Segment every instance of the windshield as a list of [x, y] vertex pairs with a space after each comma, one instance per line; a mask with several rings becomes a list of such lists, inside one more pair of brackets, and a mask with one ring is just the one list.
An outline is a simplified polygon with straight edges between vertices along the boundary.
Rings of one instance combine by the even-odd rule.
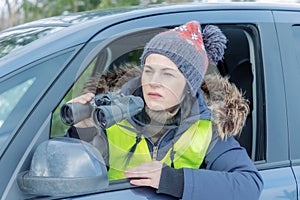
[[49, 34], [57, 31], [63, 28], [64, 27], [30, 27], [28, 28], [19, 29], [8, 31], [7, 31], [0, 33], [0, 58], [1, 58], [13, 51], [34, 41]]
[[138, 9], [135, 7], [128, 7], [130, 8], [117, 9], [113, 9], [99, 10], [83, 12], [75, 13], [67, 15], [56, 16], [54, 17], [42, 19], [14, 27], [0, 32], [0, 58], [1, 58], [13, 51], [30, 43], [38, 39], [72, 25], [99, 18], [106, 15], [128, 11]]

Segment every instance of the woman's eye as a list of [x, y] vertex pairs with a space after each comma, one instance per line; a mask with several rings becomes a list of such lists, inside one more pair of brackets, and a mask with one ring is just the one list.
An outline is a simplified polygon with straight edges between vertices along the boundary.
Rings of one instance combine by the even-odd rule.
[[169, 73], [164, 73], [165, 76], [175, 77], [173, 74]]
[[150, 70], [144, 70], [144, 73], [152, 73], [152, 71]]

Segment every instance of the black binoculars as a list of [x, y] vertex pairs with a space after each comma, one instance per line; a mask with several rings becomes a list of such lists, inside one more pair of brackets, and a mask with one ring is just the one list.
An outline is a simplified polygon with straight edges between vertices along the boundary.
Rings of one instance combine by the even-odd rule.
[[75, 124], [87, 118], [92, 117], [94, 124], [99, 127], [104, 129], [109, 127], [116, 123], [129, 118], [141, 112], [144, 106], [144, 102], [142, 98], [136, 96], [130, 95], [126, 96], [121, 94], [100, 94], [95, 96], [93, 100], [89, 103], [85, 104], [75, 103], [67, 103], [63, 105], [60, 111], [60, 115], [63, 123], [70, 126]]

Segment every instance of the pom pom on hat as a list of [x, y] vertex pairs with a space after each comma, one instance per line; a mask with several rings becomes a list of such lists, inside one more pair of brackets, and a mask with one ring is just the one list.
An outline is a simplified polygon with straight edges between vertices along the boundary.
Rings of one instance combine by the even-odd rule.
[[153, 37], [147, 44], [144, 49], [141, 59], [141, 63], [143, 68], [146, 59], [149, 54], [155, 53], [163, 55], [167, 57], [176, 64], [179, 69], [184, 75], [191, 90], [192, 95], [195, 96], [200, 87], [207, 69], [209, 61], [216, 63], [221, 60], [224, 54], [224, 50], [226, 47], [226, 38], [218, 27], [211, 25], [207, 26], [202, 33], [200, 24], [196, 21], [191, 21], [178, 27], [161, 33]]
[[225, 36], [217, 26], [211, 25], [207, 25], [203, 30], [203, 40], [207, 54], [208, 57], [211, 63], [215, 64], [223, 58], [224, 52], [226, 48], [227, 39]]

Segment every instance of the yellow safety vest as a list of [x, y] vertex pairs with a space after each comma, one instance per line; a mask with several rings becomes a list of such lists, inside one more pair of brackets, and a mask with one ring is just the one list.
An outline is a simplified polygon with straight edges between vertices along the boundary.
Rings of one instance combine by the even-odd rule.
[[[123, 127], [125, 126], [130, 128], [128, 129], [134, 129], [132, 125], [129, 124], [127, 120], [123, 120], [123, 121], [110, 127], [106, 130], [109, 146], [109, 160], [110, 166], [108, 174], [110, 180], [115, 180], [125, 178], [124, 171], [137, 166], [144, 162], [150, 162], [152, 159], [145, 137], [141, 135], [141, 140], [137, 145], [132, 157], [130, 159], [126, 166], [125, 165], [127, 156], [131, 148], [136, 142], [136, 133]], [[189, 127], [180, 137], [175, 143], [173, 147], [173, 152], [175, 152], [173, 163], [175, 169], [184, 168], [199, 168], [206, 154], [207, 149], [210, 143], [212, 135], [212, 125], [210, 120], [199, 120]], [[171, 149], [169, 149], [166, 156], [160, 161], [170, 166], [172, 161], [170, 158]]]

